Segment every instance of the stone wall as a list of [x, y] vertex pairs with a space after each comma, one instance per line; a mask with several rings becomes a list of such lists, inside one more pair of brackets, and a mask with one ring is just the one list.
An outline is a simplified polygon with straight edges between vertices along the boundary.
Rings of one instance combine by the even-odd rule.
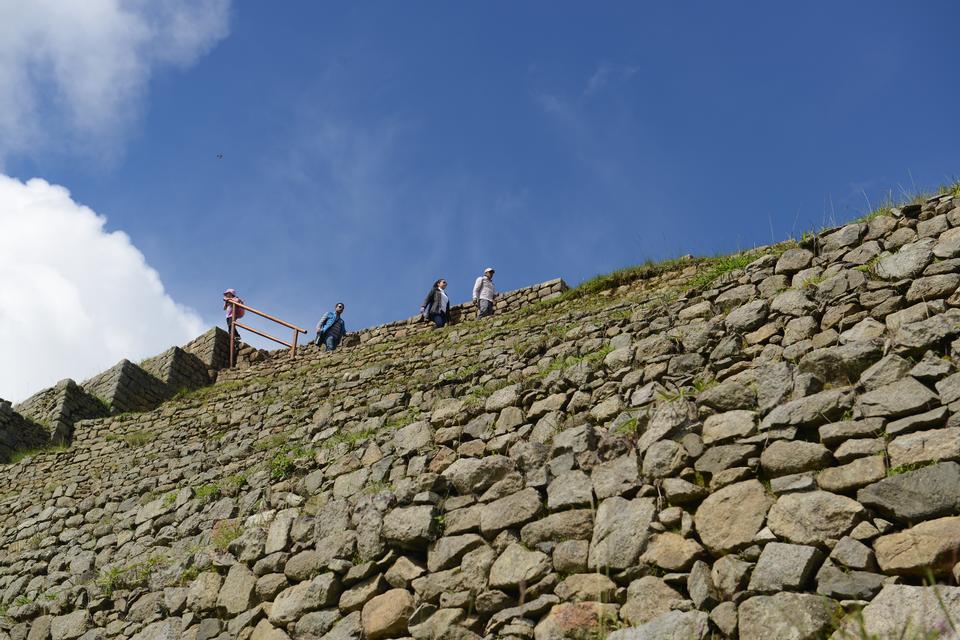
[[167, 386], [168, 392], [172, 395], [183, 390], [191, 390], [210, 384], [210, 376], [207, 369], [206, 363], [197, 356], [178, 347], [172, 347], [163, 353], [140, 363], [142, 369], [162, 382]]
[[66, 379], [59, 382], [55, 386], [42, 391], [14, 406], [14, 410], [26, 418], [42, 425], [48, 429], [49, 441], [56, 444], [68, 444], [72, 436], [72, 428], [74, 423], [79, 420], [106, 416], [109, 412], [108, 408], [99, 400], [87, 392], [72, 380]]
[[[515, 311], [535, 303], [556, 298], [570, 287], [560, 278], [499, 294], [495, 306], [495, 313], [500, 314], [510, 311]], [[348, 335], [342, 345], [349, 346], [370, 341], [374, 342], [400, 338], [425, 331], [429, 331], [432, 325], [423, 321], [419, 315], [406, 319], [379, 325]], [[473, 318], [476, 314], [476, 307], [470, 302], [450, 306], [450, 324], [456, 324], [466, 318]]]
[[80, 384], [85, 390], [109, 405], [111, 413], [120, 413], [132, 411], [141, 411], [155, 407], [173, 394], [166, 384], [125, 358], [110, 369]]
[[0, 468], [0, 638], [309, 640], [605, 638], [775, 639], [949, 638], [960, 609], [960, 197], [946, 194], [806, 238], [728, 258], [670, 263], [618, 288], [430, 332], [380, 334], [331, 353], [305, 348], [297, 359], [271, 357], [143, 413], [80, 421], [72, 447]]
[[48, 443], [48, 434], [46, 429], [40, 425], [24, 418], [18, 413], [14, 411], [9, 402], [0, 399], [0, 462], [5, 463], [10, 461], [13, 454], [18, 451], [33, 449], [44, 446]]
[[[229, 367], [229, 333], [218, 327], [214, 327], [182, 347], [174, 347], [137, 365], [125, 360], [79, 385], [68, 379], [38, 393], [13, 408], [23, 416], [48, 426], [51, 443], [67, 443], [72, 437], [74, 423], [79, 420], [128, 411], [143, 411], [154, 407], [183, 390], [192, 390], [213, 383], [220, 371]], [[496, 305], [496, 313], [519, 309], [536, 302], [557, 297], [569, 287], [561, 278], [500, 294]], [[342, 345], [347, 347], [369, 341], [376, 342], [428, 331], [431, 325], [415, 317], [348, 334]], [[268, 353], [242, 344], [237, 355], [237, 368], [242, 370], [269, 358]], [[451, 322], [456, 323], [476, 312], [470, 302], [451, 307]], [[283, 357], [285, 350], [278, 350], [272, 357]]]

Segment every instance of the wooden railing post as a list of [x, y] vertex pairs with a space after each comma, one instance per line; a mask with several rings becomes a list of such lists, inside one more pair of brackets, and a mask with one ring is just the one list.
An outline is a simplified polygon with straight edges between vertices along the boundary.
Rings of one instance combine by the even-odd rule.
[[235, 361], [235, 348], [236, 330], [235, 326], [236, 320], [236, 302], [232, 300], [230, 301], [231, 307], [231, 316], [229, 342], [229, 368], [233, 368]]

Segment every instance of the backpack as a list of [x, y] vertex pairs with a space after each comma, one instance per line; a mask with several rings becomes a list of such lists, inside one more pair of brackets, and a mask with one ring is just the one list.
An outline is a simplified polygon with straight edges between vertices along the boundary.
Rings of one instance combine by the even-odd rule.
[[[245, 315], [245, 309], [238, 306], [233, 306], [234, 312], [233, 316], [235, 320], [241, 318]], [[244, 304], [243, 300], [236, 296], [235, 301], [241, 304]]]

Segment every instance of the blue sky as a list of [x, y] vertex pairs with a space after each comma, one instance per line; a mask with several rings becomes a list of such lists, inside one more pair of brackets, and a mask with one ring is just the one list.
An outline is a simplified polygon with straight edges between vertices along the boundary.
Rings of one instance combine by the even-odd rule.
[[[107, 218], [107, 230], [123, 230], [159, 275], [169, 295], [211, 323], [220, 321], [219, 293], [231, 285], [250, 303], [307, 327], [341, 299], [351, 329], [413, 315], [434, 278], [447, 277], [454, 300], [467, 299], [474, 278], [489, 264], [497, 269], [496, 284], [504, 290], [560, 276], [571, 282], [649, 259], [734, 251], [854, 217], [888, 193], [928, 188], [960, 175], [956, 35], [960, 6], [952, 2], [669, 3], [481, 2], [243, 2], [228, 6], [227, 31], [186, 64], [155, 67], [108, 144], [61, 143], [6, 154], [2, 171], [22, 181], [37, 176], [69, 189], [74, 199]], [[53, 108], [47, 126], [53, 131], [69, 130]], [[55, 90], [40, 82], [39, 101], [55, 100]]]

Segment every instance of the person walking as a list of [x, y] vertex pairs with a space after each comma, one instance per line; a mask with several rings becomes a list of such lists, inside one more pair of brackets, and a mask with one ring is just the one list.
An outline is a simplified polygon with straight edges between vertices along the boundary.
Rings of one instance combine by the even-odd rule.
[[237, 296], [235, 289], [229, 288], [223, 292], [223, 299], [226, 318], [226, 323], [228, 332], [233, 331], [237, 341], [239, 341], [239, 334], [233, 326], [234, 321], [243, 317], [245, 310], [241, 307], [235, 305], [234, 303], [244, 304], [242, 299]]
[[490, 316], [494, 315], [494, 302], [497, 295], [495, 288], [492, 281], [495, 270], [489, 267], [484, 270], [483, 275], [476, 280], [473, 290], [473, 294], [472, 298], [474, 303], [478, 308], [478, 318]]
[[316, 337], [314, 342], [317, 346], [324, 345], [327, 351], [331, 351], [335, 350], [347, 332], [342, 318], [342, 314], [345, 308], [343, 303], [337, 303], [333, 312], [327, 312], [318, 323], [316, 329]]
[[447, 281], [441, 278], [436, 281], [430, 291], [427, 295], [421, 307], [421, 315], [426, 320], [432, 321], [436, 328], [441, 328], [447, 323], [449, 316], [449, 312], [450, 302], [445, 290], [447, 286]]

